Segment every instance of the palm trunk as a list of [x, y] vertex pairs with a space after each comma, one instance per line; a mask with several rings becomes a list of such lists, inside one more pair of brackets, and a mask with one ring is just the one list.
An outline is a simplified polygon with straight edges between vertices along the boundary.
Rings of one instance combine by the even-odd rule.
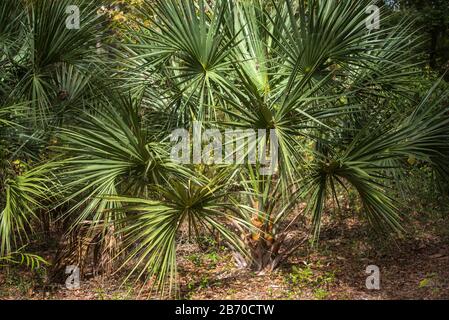
[[251, 244], [250, 247], [252, 259], [251, 268], [255, 271], [261, 273], [270, 272], [274, 270], [278, 266], [281, 261], [281, 256], [279, 253], [283, 241], [280, 239], [276, 241], [268, 241], [264, 238], [260, 238], [257, 242]]

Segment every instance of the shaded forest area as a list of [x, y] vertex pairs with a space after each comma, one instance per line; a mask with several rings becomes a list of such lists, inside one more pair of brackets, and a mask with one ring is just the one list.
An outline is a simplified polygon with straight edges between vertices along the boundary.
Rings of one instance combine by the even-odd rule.
[[0, 299], [85, 299], [89, 300], [156, 299], [300, 299], [449, 299], [449, 0], [387, 0], [383, 1], [279, 0], [236, 1], [218, 0], [0, 0]]

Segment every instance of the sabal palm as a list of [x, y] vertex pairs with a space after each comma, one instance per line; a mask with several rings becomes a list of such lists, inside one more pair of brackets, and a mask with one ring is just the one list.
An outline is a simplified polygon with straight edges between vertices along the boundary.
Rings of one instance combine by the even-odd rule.
[[[162, 103], [152, 105], [155, 111], [168, 110], [181, 124], [193, 120], [214, 121], [218, 126], [258, 129], [275, 129], [279, 142], [279, 172], [274, 178], [255, 177], [253, 169], [242, 169], [243, 181], [241, 189], [253, 194], [249, 204], [253, 205], [257, 216], [247, 216], [267, 236], [247, 241], [250, 247], [256, 246], [270, 256], [273, 248], [281, 245], [286, 235], [281, 232], [285, 220], [296, 200], [308, 201], [306, 211], [312, 213], [316, 237], [327, 199], [335, 194], [337, 185], [355, 188], [361, 199], [367, 219], [379, 228], [397, 231], [401, 229], [397, 205], [391, 192], [387, 191], [387, 181], [391, 173], [400, 169], [398, 162], [414, 153], [423, 160], [447, 159], [447, 151], [443, 145], [446, 136], [444, 109], [430, 111], [420, 120], [412, 118], [383, 121], [380, 117], [389, 113], [388, 108], [402, 96], [414, 103], [407, 88], [418, 71], [419, 59], [414, 53], [421, 43], [412, 30], [412, 22], [404, 20], [397, 26], [368, 31], [366, 9], [373, 1], [265, 1], [243, 2], [214, 1], [210, 7], [205, 1], [159, 1], [154, 6], [149, 1], [141, 13], [152, 22], [137, 32], [134, 44], [126, 45], [136, 65], [136, 77], [130, 82], [134, 87], [144, 74], [152, 73], [154, 81], [139, 81], [139, 92], [145, 100], [158, 95], [164, 98]], [[265, 256], [266, 263], [256, 263], [258, 269], [277, 265], [279, 258]], [[388, 25], [389, 13], [382, 10], [382, 23]], [[416, 147], [423, 142], [427, 147]], [[412, 136], [419, 131], [421, 136]], [[429, 122], [426, 117], [437, 123]]]
[[[51, 172], [53, 165], [38, 166], [48, 155], [46, 148], [54, 133], [55, 125], [63, 125], [69, 117], [85, 107], [85, 101], [101, 95], [101, 90], [94, 90], [104, 86], [97, 86], [102, 64], [96, 49], [97, 37], [103, 33], [102, 18], [97, 16], [97, 9], [94, 1], [5, 0], [0, 3], [0, 159], [0, 216], [1, 254], [9, 253], [20, 246], [20, 236], [30, 231], [30, 227], [37, 215], [37, 211], [43, 209], [43, 204], [56, 193], [50, 188], [55, 179]], [[66, 8], [70, 5], [78, 5], [82, 11], [81, 22], [83, 27], [79, 30], [69, 30], [64, 23], [67, 17]]]
[[[300, 244], [285, 241], [298, 215], [293, 209], [298, 202], [307, 202], [303, 213], [309, 213], [318, 237], [321, 218], [330, 198], [337, 198], [338, 190], [352, 188], [358, 192], [366, 217], [378, 230], [397, 231], [401, 229], [400, 216], [391, 179], [403, 170], [402, 162], [411, 156], [431, 164], [442, 174], [447, 174], [448, 149], [446, 143], [449, 134], [446, 99], [447, 93], [435, 98], [433, 92], [417, 107], [409, 90], [415, 75], [419, 73], [419, 56], [414, 53], [421, 43], [413, 32], [412, 22], [405, 20], [396, 26], [388, 27], [389, 13], [381, 11], [383, 26], [378, 30], [368, 30], [366, 8], [372, 1], [304, 1], [148, 0], [140, 10], [137, 30], [123, 30], [129, 36], [114, 51], [119, 62], [106, 87], [101, 83], [101, 96], [85, 88], [97, 88], [93, 72], [86, 72], [97, 60], [94, 36], [99, 28], [93, 13], [75, 42], [80, 47], [63, 46], [69, 33], [64, 31], [45, 40], [46, 32], [33, 34], [43, 52], [61, 52], [22, 63], [38, 62], [37, 74], [26, 73], [17, 81], [5, 81], [11, 87], [0, 91], [3, 105], [8, 106], [24, 101], [44, 112], [52, 103], [50, 97], [64, 83], [72, 94], [68, 104], [78, 113], [72, 125], [60, 131], [62, 145], [57, 149], [64, 158], [55, 170], [66, 192], [65, 203], [74, 222], [90, 221], [116, 225], [128, 241], [124, 251], [137, 244], [128, 257], [156, 277], [157, 288], [163, 288], [167, 279], [175, 280], [175, 249], [177, 235], [183, 224], [218, 229], [235, 248], [258, 270], [273, 269]], [[169, 162], [168, 137], [172, 129], [181, 125], [188, 128], [195, 119], [224, 128], [274, 129], [279, 142], [279, 168], [273, 176], [260, 176], [256, 166], [237, 166], [228, 170], [215, 166], [183, 166]], [[63, 12], [63, 6], [48, 0], [39, 0], [37, 12]], [[242, 243], [227, 227], [230, 218], [244, 236]], [[47, 30], [54, 20], [46, 18], [34, 20], [39, 26], [35, 30]], [[10, 125], [11, 118], [0, 118], [0, 124]], [[7, 58], [8, 70], [17, 67]], [[54, 50], [47, 48], [53, 41], [58, 44]], [[3, 78], [11, 78], [14, 72], [7, 71]], [[14, 92], [12, 102], [6, 92]], [[108, 88], [113, 88], [118, 94], [110, 94]], [[397, 118], [383, 119], [397, 113]], [[66, 56], [67, 62], [56, 59]]]

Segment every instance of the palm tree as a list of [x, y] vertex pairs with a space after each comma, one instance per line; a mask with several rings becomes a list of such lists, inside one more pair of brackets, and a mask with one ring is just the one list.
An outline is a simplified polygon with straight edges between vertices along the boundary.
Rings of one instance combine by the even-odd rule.
[[[410, 157], [426, 163], [446, 180], [449, 151], [446, 141], [449, 137], [447, 91], [438, 93], [438, 83], [421, 102], [416, 99], [412, 88], [420, 69], [420, 39], [413, 30], [413, 22], [406, 19], [390, 28], [388, 10], [381, 8], [381, 29], [369, 30], [366, 9], [374, 1], [285, 0], [281, 1], [169, 0], [144, 1], [131, 27], [120, 30], [124, 37], [103, 55], [97, 49], [98, 38], [104, 35], [105, 20], [97, 17], [95, 4], [85, 0], [76, 2], [86, 11], [80, 32], [73, 33], [63, 28], [66, 1], [37, 0], [20, 2], [20, 9], [9, 0], [2, 3], [2, 19], [12, 26], [17, 16], [27, 28], [0, 29], [6, 54], [1, 55], [1, 93], [0, 125], [10, 127], [14, 121], [2, 110], [31, 111], [31, 117], [18, 117], [33, 123], [32, 133], [37, 135], [44, 128], [57, 128], [56, 147], [52, 149], [58, 156], [50, 165], [39, 166], [19, 175], [22, 184], [37, 183], [19, 198], [34, 204], [32, 208], [16, 209], [2, 212], [3, 225], [25, 215], [39, 207], [41, 194], [47, 194], [49, 175], [55, 175], [60, 202], [62, 213], [71, 223], [70, 232], [86, 222], [94, 233], [112, 227], [115, 236], [123, 240], [120, 252], [140, 275], [146, 274], [162, 292], [176, 284], [176, 245], [179, 234], [186, 228], [194, 237], [202, 232], [219, 232], [232, 249], [239, 264], [261, 272], [271, 271], [309, 240], [318, 240], [323, 215], [327, 213], [332, 199], [337, 204], [344, 191], [355, 190], [363, 207], [363, 215], [377, 233], [391, 234], [403, 231], [398, 193]], [[278, 167], [272, 175], [260, 174], [261, 163], [238, 165], [178, 164], [170, 160], [170, 133], [180, 127], [192, 131], [194, 121], [200, 121], [204, 128], [274, 131], [278, 145]], [[302, 216], [311, 220], [310, 234], [292, 237]], [[2, 240], [10, 238], [11, 232], [5, 226], [0, 232]], [[11, 142], [3, 138], [9, 150], [17, 150]], [[8, 166], [16, 154], [8, 152]], [[101, 39], [105, 48], [110, 39]], [[21, 184], [10, 184], [15, 191]], [[11, 253], [14, 246], [5, 245]]]
[[[99, 85], [106, 61], [99, 56], [96, 49], [97, 37], [104, 33], [103, 18], [97, 16], [97, 8], [94, 2], [89, 1], [5, 0], [0, 5], [0, 163], [0, 234], [1, 242], [0, 255], [10, 254], [19, 248], [26, 239], [34, 222], [38, 219], [38, 215], [53, 197], [56, 192], [50, 187], [56, 182], [52, 171], [56, 167], [52, 164], [44, 163], [49, 154], [45, 147], [54, 142], [55, 126], [63, 126], [67, 119], [72, 121], [74, 114], [87, 107], [84, 101], [100, 97], [105, 85]], [[82, 28], [77, 31], [67, 29], [65, 25], [67, 5], [78, 5], [83, 13], [81, 20]]]
[[[266, 1], [240, 2], [212, 1], [149, 1], [140, 13], [152, 23], [142, 25], [131, 43], [126, 45], [129, 57], [135, 64], [135, 76], [127, 77], [129, 85], [158, 113], [169, 113], [174, 119], [169, 122], [188, 126], [193, 120], [212, 121], [222, 128], [275, 129], [279, 144], [279, 168], [275, 175], [267, 178], [259, 175], [253, 167], [240, 167], [241, 180], [237, 188], [241, 200], [254, 208], [246, 217], [246, 222], [254, 227], [242, 231], [246, 236], [246, 247], [252, 254], [248, 264], [260, 271], [273, 269], [304, 241], [290, 243], [286, 240], [295, 220], [302, 214], [310, 213], [314, 227], [314, 238], [318, 237], [321, 218], [329, 198], [337, 198], [338, 188], [353, 188], [358, 192], [367, 219], [379, 231], [401, 231], [398, 204], [388, 186], [389, 179], [402, 168], [400, 162], [412, 155], [431, 163], [447, 160], [447, 150], [444, 144], [446, 118], [437, 103], [427, 99], [410, 114], [401, 110], [402, 115], [385, 121], [382, 116], [391, 116], [392, 109], [402, 98], [410, 105], [416, 102], [408, 90], [417, 72], [420, 61], [417, 54], [421, 41], [413, 31], [412, 21], [405, 20], [393, 27], [368, 30], [366, 9], [373, 1]], [[304, 210], [292, 218], [293, 208], [300, 201], [308, 202]], [[430, 107], [418, 117], [410, 116], [423, 109], [422, 104]], [[387, 24], [390, 14], [382, 10], [382, 21]], [[154, 103], [153, 97], [163, 97]]]

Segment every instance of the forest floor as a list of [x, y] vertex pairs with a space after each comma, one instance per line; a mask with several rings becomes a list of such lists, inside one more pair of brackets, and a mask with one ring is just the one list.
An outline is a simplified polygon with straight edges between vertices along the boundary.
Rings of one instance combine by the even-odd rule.
[[[253, 299], [395, 299], [449, 299], [449, 219], [415, 219], [407, 227], [408, 231], [407, 235], [394, 241], [380, 242], [368, 234], [367, 229], [353, 218], [348, 218], [342, 223], [329, 223], [323, 226], [322, 236], [318, 247], [312, 248], [306, 246], [300, 250], [279, 268], [270, 274], [259, 275], [250, 271], [240, 270], [235, 267], [230, 252], [226, 249], [217, 245], [204, 250], [193, 244], [182, 244], [179, 249], [179, 265], [180, 295], [181, 299], [230, 299], [234, 300]], [[148, 299], [147, 288], [138, 285], [133, 281], [123, 282], [123, 273], [111, 277], [100, 276], [82, 279], [80, 290], [68, 290], [61, 284], [51, 290], [43, 289], [40, 280], [41, 274], [16, 268], [0, 272], [0, 299], [81, 299], [86, 300], [118, 299]], [[380, 270], [380, 290], [368, 290], [365, 283], [367, 276], [366, 267], [370, 265], [377, 265]]]

